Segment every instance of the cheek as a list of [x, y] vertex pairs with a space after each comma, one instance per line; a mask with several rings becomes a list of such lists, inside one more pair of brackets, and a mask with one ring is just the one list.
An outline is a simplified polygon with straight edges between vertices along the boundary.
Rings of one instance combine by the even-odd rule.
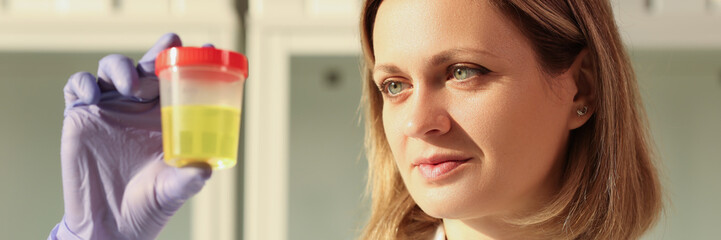
[[402, 132], [401, 118], [402, 114], [398, 114], [398, 110], [397, 107], [391, 107], [384, 105], [382, 112], [382, 120], [384, 128], [384, 132], [389, 145], [393, 155], [396, 160], [403, 159], [404, 154], [402, 151], [405, 143]]
[[457, 106], [475, 106], [474, 108], [458, 109], [454, 110], [454, 117], [462, 129], [466, 132], [481, 151], [483, 164], [481, 176], [493, 177], [493, 179], [484, 179], [492, 184], [509, 189], [517, 189], [523, 191], [543, 181], [550, 173], [554, 164], [560, 153], [559, 149], [565, 144], [564, 135], [564, 124], [562, 116], [567, 116], [562, 111], [558, 101], [553, 101], [540, 85], [524, 85], [518, 84], [513, 86], [507, 85], [490, 91], [465, 98], [466, 104], [453, 104]]

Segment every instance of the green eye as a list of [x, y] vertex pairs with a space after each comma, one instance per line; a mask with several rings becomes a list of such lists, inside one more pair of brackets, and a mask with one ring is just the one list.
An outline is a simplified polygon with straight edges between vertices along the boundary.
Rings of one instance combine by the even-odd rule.
[[469, 74], [468, 70], [470, 69], [466, 68], [456, 68], [453, 73], [454, 78], [458, 79], [459, 80], [463, 80], [467, 78], [468, 78]]
[[456, 66], [451, 68], [453, 78], [459, 80], [465, 80], [469, 78], [471, 78], [478, 75], [484, 75], [490, 73], [491, 71], [484, 67], [480, 66], [477, 68], [465, 66]]
[[407, 83], [400, 82], [396, 81], [389, 81], [385, 83], [385, 90], [388, 94], [392, 96], [400, 94], [403, 91], [409, 87]]

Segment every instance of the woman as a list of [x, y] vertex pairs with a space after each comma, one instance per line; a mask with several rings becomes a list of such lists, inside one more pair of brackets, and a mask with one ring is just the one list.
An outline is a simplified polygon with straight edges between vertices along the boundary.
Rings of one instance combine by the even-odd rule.
[[367, 109], [366, 140], [370, 170], [369, 182], [372, 198], [372, 213], [363, 239], [432, 239], [489, 239], [636, 239], [653, 225], [661, 208], [660, 187], [653, 161], [643, 110], [633, 73], [615, 25], [609, 2], [604, 0], [579, 1], [463, 0], [446, 1], [368, 0], [364, 5], [361, 27], [366, 66], [364, 97]]
[[[367, 107], [367, 146], [369, 154], [372, 213], [362, 239], [636, 239], [653, 224], [661, 208], [660, 189], [652, 159], [643, 111], [630, 64], [618, 36], [608, 0], [570, 1], [458, 0], [446, 1], [373, 0], [365, 2], [361, 28], [366, 59], [364, 99]], [[181, 45], [178, 37], [173, 34], [164, 36], [136, 65], [127, 57], [112, 54], [99, 62], [98, 78], [86, 72], [73, 74], [65, 88], [66, 108], [61, 152], [65, 206], [65, 216], [50, 234], [49, 239], [154, 239], [168, 220], [187, 199], [199, 191], [211, 173], [207, 166], [175, 168], [163, 164], [159, 122], [157, 79], [154, 75], [154, 58], [162, 49]]]

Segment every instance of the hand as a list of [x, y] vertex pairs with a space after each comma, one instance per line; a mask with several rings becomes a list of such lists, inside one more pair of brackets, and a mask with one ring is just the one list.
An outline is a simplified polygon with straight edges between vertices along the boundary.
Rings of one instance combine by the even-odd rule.
[[158, 79], [154, 73], [155, 57], [164, 49], [182, 45], [177, 34], [165, 34], [134, 66], [133, 60], [121, 55], [109, 55], [100, 60], [97, 78], [87, 72], [80, 72], [71, 76], [64, 89], [66, 106], [62, 132], [61, 153], [65, 216], [51, 233], [49, 239], [154, 239], [171, 217], [187, 199], [199, 192], [211, 174], [211, 167], [206, 164], [177, 168], [166, 165], [163, 160]]

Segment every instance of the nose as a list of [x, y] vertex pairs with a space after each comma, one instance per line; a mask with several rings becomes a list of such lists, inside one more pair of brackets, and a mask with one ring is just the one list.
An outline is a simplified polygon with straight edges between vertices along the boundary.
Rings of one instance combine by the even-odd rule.
[[433, 96], [430, 94], [423, 94], [419, 92], [411, 101], [408, 114], [406, 118], [404, 129], [404, 134], [409, 137], [418, 138], [426, 138], [446, 134], [450, 129], [451, 125], [451, 121], [444, 102], [437, 96]]

